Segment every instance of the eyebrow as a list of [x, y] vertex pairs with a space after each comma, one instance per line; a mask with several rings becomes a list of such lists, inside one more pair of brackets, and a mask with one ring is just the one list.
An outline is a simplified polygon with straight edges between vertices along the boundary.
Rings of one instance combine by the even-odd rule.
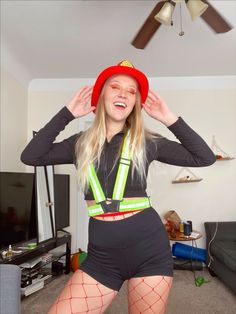
[[[112, 79], [112, 81], [111, 79], [109, 83], [115, 83], [113, 82], [120, 84], [120, 81], [115, 80], [117, 79]], [[137, 86], [133, 85], [129, 85], [129, 87], [131, 87], [135, 89], [137, 89]]]

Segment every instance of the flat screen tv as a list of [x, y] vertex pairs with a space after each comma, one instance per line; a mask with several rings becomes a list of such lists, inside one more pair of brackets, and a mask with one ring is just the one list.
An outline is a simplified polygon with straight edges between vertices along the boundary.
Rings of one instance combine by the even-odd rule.
[[37, 240], [36, 206], [35, 197], [35, 174], [33, 173], [0, 172], [0, 249], [6, 248], [10, 245], [16, 245], [16, 244], [29, 241], [33, 239]]
[[70, 176], [66, 174], [54, 174], [54, 196], [55, 208], [56, 226], [56, 230], [60, 230], [70, 225], [69, 219], [70, 217]]

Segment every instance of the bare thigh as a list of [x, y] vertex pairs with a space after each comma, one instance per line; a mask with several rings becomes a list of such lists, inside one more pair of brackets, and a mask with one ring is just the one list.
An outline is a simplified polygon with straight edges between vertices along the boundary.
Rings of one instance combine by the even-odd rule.
[[172, 283], [173, 278], [166, 276], [150, 276], [146, 277], [132, 278], [128, 281], [128, 294], [129, 314], [136, 314], [140, 313], [151, 314], [161, 314], [165, 313], [168, 298]]
[[110, 304], [114, 298], [117, 294], [117, 291], [111, 289], [103, 285], [84, 272], [78, 269], [74, 274], [64, 288], [55, 302], [49, 310], [48, 314], [59, 314], [86, 313], [99, 314], [103, 313]]

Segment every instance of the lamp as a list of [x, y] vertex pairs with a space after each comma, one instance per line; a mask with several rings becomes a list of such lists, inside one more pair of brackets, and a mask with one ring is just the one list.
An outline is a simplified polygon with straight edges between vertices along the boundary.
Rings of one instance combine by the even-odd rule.
[[191, 19], [194, 20], [198, 17], [202, 15], [208, 7], [208, 5], [200, 0], [185, 0], [186, 5], [189, 12], [191, 16]]
[[175, 2], [171, 0], [168, 0], [163, 6], [159, 12], [158, 13], [154, 18], [161, 23], [167, 25], [171, 25], [172, 23], [172, 17], [174, 10], [175, 6]]

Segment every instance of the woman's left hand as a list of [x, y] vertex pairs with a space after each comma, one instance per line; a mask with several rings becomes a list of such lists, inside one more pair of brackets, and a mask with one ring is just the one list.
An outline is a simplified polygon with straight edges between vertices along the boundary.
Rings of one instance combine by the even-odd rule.
[[149, 90], [147, 99], [145, 103], [143, 103], [143, 106], [148, 115], [166, 125], [167, 127], [177, 121], [178, 117], [171, 111], [167, 105], [155, 91]]

